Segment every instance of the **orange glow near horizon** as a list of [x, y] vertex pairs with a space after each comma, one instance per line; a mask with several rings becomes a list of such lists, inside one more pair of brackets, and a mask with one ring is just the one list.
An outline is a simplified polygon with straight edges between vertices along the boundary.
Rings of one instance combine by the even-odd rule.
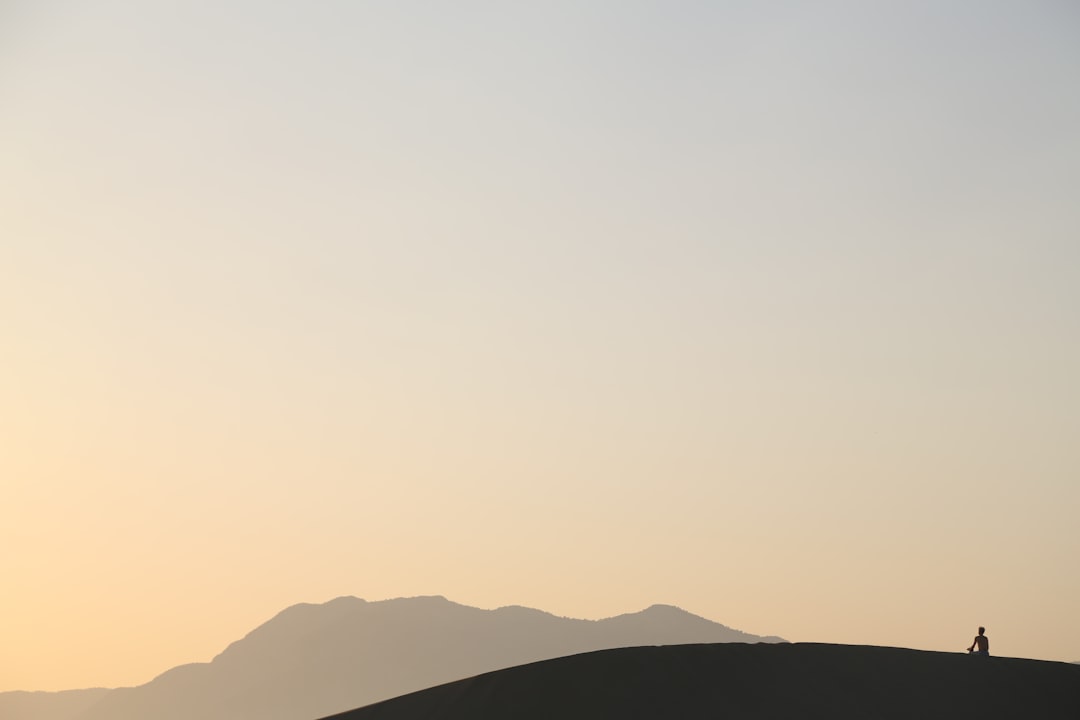
[[661, 3], [550, 5], [487, 12], [381, 4], [304, 10], [243, 0], [173, 9], [127, 0], [96, 7], [18, 1], [0, 32], [0, 319], [0, 533], [0, 691], [135, 686], [179, 664], [206, 661], [287, 606], [350, 594], [370, 600], [436, 594], [477, 608], [523, 605], [570, 617], [603, 618], [666, 603], [747, 632], [790, 639], [962, 651], [983, 624], [997, 654], [1077, 662], [1080, 474], [1080, 218], [1074, 196], [1080, 159], [1077, 16], [1065, 8], [919, 3], [873, 10], [836, 5], [783, 12], [723, 3], [676, 10]]

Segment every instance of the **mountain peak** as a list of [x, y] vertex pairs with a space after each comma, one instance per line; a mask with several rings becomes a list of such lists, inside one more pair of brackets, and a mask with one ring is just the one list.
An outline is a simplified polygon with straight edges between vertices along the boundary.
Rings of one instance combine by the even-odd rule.
[[681, 614], [690, 615], [693, 614], [677, 606], [668, 604], [653, 604], [642, 611], [643, 613], [664, 614]]
[[458, 604], [439, 594], [374, 601], [344, 595], [321, 604], [300, 603], [287, 608], [228, 647], [211, 662], [173, 668], [144, 686], [111, 692], [77, 720], [190, 720], [229, 720], [240, 717], [280, 720], [325, 716], [436, 685], [508, 667], [608, 648], [695, 643], [758, 642], [764, 639], [736, 631], [671, 605], [657, 604], [636, 613], [599, 620], [564, 618], [540, 610], [516, 605], [489, 610]]

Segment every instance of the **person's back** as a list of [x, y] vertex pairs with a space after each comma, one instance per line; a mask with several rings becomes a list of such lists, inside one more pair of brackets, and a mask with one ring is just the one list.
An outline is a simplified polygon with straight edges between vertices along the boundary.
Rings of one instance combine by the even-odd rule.
[[969, 653], [985, 656], [989, 656], [989, 643], [984, 627], [978, 627], [978, 634], [974, 639], [973, 643], [968, 649]]

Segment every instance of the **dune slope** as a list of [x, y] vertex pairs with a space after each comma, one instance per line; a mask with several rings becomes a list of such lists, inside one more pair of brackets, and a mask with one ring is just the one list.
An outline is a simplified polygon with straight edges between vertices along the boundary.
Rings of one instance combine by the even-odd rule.
[[334, 716], [334, 720], [477, 720], [512, 718], [518, 720], [619, 718], [623, 720], [665, 718], [827, 718], [831, 720], [881, 718], [993, 718], [1022, 717], [1075, 720], [1080, 714], [1080, 669], [1065, 663], [999, 658], [985, 658], [893, 648], [812, 644], [711, 644], [605, 650], [511, 668], [444, 685]]

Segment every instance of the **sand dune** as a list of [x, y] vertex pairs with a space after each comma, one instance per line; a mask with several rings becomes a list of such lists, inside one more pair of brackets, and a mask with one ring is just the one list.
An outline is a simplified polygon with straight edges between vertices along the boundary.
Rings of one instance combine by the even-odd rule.
[[1080, 668], [1063, 663], [939, 653], [894, 648], [808, 644], [710, 644], [604, 650], [497, 671], [333, 716], [334, 720], [550, 720], [733, 718], [744, 720], [784, 718], [858, 719], [1016, 718], [1076, 720], [1080, 715]]

